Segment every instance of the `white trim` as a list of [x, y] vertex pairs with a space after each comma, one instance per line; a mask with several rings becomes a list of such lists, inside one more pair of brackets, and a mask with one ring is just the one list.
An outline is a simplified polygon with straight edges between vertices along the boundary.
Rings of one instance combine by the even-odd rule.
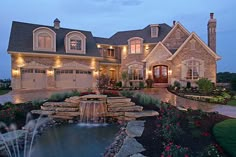
[[179, 22], [177, 22], [173, 28], [171, 30], [162, 41], [163, 44], [175, 30], [179, 27], [182, 31], [188, 35], [190, 35], [190, 32]]
[[92, 70], [92, 68], [90, 68], [90, 66], [82, 64], [80, 64], [74, 61], [71, 62], [67, 63], [66, 63], [59, 67], [54, 67], [52, 68], [59, 69], [69, 69], [74, 70], [75, 69], [88, 70]]
[[154, 48], [152, 50], [145, 58], [144, 60], [143, 58], [143, 62], [147, 62], [146, 61], [153, 52], [154, 54], [154, 52], [157, 48], [159, 46], [163, 47], [167, 53], [168, 52], [171, 56], [173, 55], [165, 46], [165, 44], [164, 46], [162, 42], [158, 42]]
[[143, 66], [144, 65], [143, 62], [139, 62], [135, 60], [134, 61], [127, 63], [126, 66], [129, 66], [133, 64], [139, 64]]
[[[143, 54], [143, 41], [144, 39], [140, 37], [133, 37], [129, 39], [128, 40], [128, 54], [135, 55], [139, 54]], [[131, 53], [131, 44], [130, 44], [132, 40], [140, 40], [140, 53]]]
[[32, 61], [28, 63], [26, 63], [22, 66], [18, 66], [18, 67], [23, 68], [33, 68], [42, 69], [46, 69], [50, 67], [43, 64], [37, 63], [39, 62]]
[[[82, 33], [78, 31], [72, 31], [68, 33], [67, 33], [64, 40], [65, 48], [66, 53], [75, 53], [82, 54], [86, 54], [86, 36]], [[71, 38], [76, 38], [81, 40], [81, 50], [74, 50], [70, 49], [70, 42]]]
[[205, 49], [205, 50], [217, 60], [219, 60], [222, 58], [218, 55], [212, 50], [199, 38], [195, 32], [194, 32], [192, 33], [191, 34], [179, 48], [174, 54], [175, 55], [173, 55], [168, 59], [166, 60], [172, 60], [184, 47], [192, 38], [196, 39], [196, 41], [198, 41]]
[[[45, 51], [56, 52], [56, 33], [52, 30], [50, 28], [44, 27], [40, 27], [33, 30], [33, 50], [36, 51]], [[48, 34], [51, 38], [51, 48], [39, 48], [38, 45], [38, 38], [40, 34], [42, 34], [43, 33]]]

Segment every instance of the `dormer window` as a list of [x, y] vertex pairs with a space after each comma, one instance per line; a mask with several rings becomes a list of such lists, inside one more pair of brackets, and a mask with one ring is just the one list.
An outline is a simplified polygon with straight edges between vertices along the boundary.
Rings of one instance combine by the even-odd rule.
[[56, 50], [56, 36], [55, 32], [50, 29], [46, 27], [42, 27], [35, 29], [33, 32], [33, 50], [36, 51], [51, 51], [55, 52]]
[[159, 25], [157, 24], [152, 24], [154, 25], [150, 25], [151, 29], [151, 36], [152, 38], [157, 37], [158, 37], [159, 31]]
[[69, 32], [66, 36], [65, 39], [65, 43], [66, 53], [72, 53], [85, 54], [86, 52], [86, 36], [80, 32], [78, 31], [71, 31], [73, 32]]
[[143, 39], [138, 37], [133, 37], [135, 38], [132, 38], [128, 40], [129, 46], [129, 53], [132, 54], [141, 54], [143, 50]]

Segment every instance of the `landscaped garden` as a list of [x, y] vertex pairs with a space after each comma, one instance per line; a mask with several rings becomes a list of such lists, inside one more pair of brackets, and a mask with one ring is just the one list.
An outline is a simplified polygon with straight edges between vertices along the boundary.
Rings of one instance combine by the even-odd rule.
[[202, 78], [197, 81], [195, 86], [193, 86], [192, 87], [191, 82], [187, 82], [186, 85], [181, 85], [181, 83], [177, 81], [174, 82], [174, 84], [168, 87], [168, 90], [173, 93], [181, 97], [198, 101], [201, 101], [210, 103], [223, 104], [227, 105], [236, 106], [236, 95], [234, 90], [236, 85], [234, 82], [234, 80], [232, 80], [231, 86], [232, 87], [227, 89], [223, 87], [217, 87], [209, 80], [205, 78]]

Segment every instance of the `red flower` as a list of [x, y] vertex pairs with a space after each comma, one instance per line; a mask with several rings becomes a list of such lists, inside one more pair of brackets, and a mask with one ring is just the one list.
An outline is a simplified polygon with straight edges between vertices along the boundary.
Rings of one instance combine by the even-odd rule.
[[177, 145], [177, 149], [180, 149], [181, 146]]
[[170, 146], [166, 146], [165, 151], [169, 151], [170, 150]]
[[196, 121], [194, 122], [196, 127], [200, 127], [201, 125], [200, 121]]
[[171, 157], [171, 155], [166, 156], [169, 157]]
[[211, 133], [206, 132], [203, 132], [201, 135], [206, 137], [211, 135], [209, 134]]
[[186, 153], [184, 157], [189, 157]]

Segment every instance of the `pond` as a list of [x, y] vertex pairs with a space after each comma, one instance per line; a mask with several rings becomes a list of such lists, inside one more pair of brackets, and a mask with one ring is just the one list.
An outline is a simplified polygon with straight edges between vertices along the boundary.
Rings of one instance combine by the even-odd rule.
[[50, 129], [43, 133], [41, 137], [39, 137], [32, 151], [32, 155], [30, 156], [37, 157], [93, 157], [97, 157], [102, 156], [105, 151], [105, 148], [109, 146], [114, 140], [116, 133], [118, 133], [119, 129], [118, 125], [96, 126], [91, 127], [80, 125], [64, 125], [66, 126], [55, 127]]

